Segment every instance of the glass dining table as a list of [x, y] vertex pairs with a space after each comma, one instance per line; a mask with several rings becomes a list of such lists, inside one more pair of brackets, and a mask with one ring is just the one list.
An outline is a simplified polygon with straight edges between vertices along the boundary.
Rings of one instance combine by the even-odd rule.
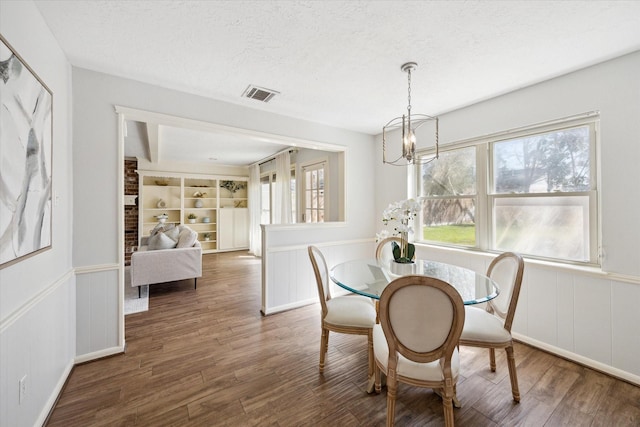
[[[452, 285], [460, 294], [465, 305], [479, 304], [491, 300], [499, 295], [499, 288], [496, 282], [484, 275], [469, 269], [449, 264], [427, 260], [416, 260], [409, 274], [423, 275], [440, 279]], [[376, 299], [376, 312], [378, 308], [378, 301], [385, 287], [392, 281], [402, 275], [392, 273], [390, 261], [378, 261], [374, 259], [358, 259], [340, 263], [331, 268], [329, 273], [331, 280], [339, 286], [353, 293]], [[372, 393], [374, 389], [374, 378], [370, 377], [366, 392]], [[454, 406], [459, 408], [460, 404], [456, 396], [454, 396]], [[440, 390], [434, 390], [437, 394]]]
[[[416, 260], [410, 274], [423, 275], [440, 279], [452, 285], [462, 297], [465, 305], [471, 305], [486, 302], [498, 296], [499, 290], [497, 283], [488, 277], [469, 269], [449, 264], [427, 260]], [[379, 262], [375, 259], [357, 259], [340, 263], [331, 268], [330, 277], [337, 285], [353, 293], [379, 300], [383, 290], [391, 281], [401, 276], [391, 273], [389, 260]]]

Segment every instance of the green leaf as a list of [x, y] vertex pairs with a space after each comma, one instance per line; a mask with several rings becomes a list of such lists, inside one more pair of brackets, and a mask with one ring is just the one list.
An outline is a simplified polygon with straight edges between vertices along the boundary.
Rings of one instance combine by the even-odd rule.
[[411, 243], [409, 243], [408, 246], [407, 257], [409, 260], [413, 260], [415, 255], [415, 245]]
[[400, 259], [401, 253], [400, 248], [397, 242], [393, 241], [395, 242], [392, 242], [392, 252], [393, 256], [396, 261]]

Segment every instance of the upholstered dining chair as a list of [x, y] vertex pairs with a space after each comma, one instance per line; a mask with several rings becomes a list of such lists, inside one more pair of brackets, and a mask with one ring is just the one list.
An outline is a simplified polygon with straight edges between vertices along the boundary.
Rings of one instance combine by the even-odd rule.
[[328, 348], [329, 332], [362, 335], [367, 335], [368, 369], [368, 377], [372, 379], [374, 375], [372, 329], [376, 320], [376, 311], [371, 299], [357, 295], [351, 295], [332, 297], [330, 292], [328, 268], [325, 258], [321, 251], [316, 246], [308, 246], [308, 252], [315, 275], [321, 308], [321, 337], [319, 370], [323, 373], [325, 362], [325, 357]]
[[457, 345], [464, 324], [465, 314], [463, 300], [455, 288], [442, 280], [425, 276], [410, 275], [401, 277], [391, 282], [382, 292], [380, 300], [380, 324], [375, 326], [373, 332], [374, 354], [376, 364], [375, 375], [375, 387], [378, 392], [381, 387], [381, 373], [387, 374], [387, 426], [394, 425], [395, 405], [398, 381], [416, 386], [434, 388], [442, 396], [445, 422], [448, 427], [454, 425], [453, 404], [459, 369], [459, 361]]
[[401, 243], [400, 237], [394, 237], [389, 237], [384, 239], [379, 242], [376, 248], [375, 257], [378, 262], [385, 261], [389, 261], [393, 259], [392, 246], [391, 242]]
[[504, 348], [506, 352], [509, 373], [513, 397], [514, 401], [519, 402], [520, 398], [511, 330], [519, 296], [524, 268], [524, 261], [520, 255], [512, 252], [505, 252], [496, 257], [491, 263], [487, 271], [487, 275], [499, 284], [500, 294], [494, 299], [488, 302], [485, 309], [467, 306], [465, 307], [466, 319], [460, 341], [460, 345], [487, 348], [489, 349], [490, 363], [490, 368], [493, 373], [496, 369], [495, 354], [495, 348]]

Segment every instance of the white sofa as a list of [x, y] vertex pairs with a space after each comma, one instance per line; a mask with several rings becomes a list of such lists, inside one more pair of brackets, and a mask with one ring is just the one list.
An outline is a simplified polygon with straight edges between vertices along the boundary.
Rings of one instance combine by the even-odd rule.
[[[182, 247], [166, 249], [149, 250], [147, 245], [141, 246], [137, 251], [132, 254], [130, 271], [131, 273], [131, 286], [138, 287], [140, 297], [140, 286], [194, 278], [194, 287], [197, 287], [197, 278], [202, 276], [202, 249], [199, 241], [195, 240], [192, 247]], [[146, 243], [148, 239], [144, 239], [142, 243]], [[180, 226], [182, 228], [188, 227]]]

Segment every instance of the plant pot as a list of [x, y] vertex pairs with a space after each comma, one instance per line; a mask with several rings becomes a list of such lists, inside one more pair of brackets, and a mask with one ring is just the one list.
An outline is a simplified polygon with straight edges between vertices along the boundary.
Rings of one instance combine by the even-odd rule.
[[188, 219], [188, 222], [192, 224], [196, 223], [196, 219]]
[[407, 275], [414, 274], [416, 270], [416, 265], [413, 261], [409, 263], [399, 263], [394, 260], [390, 260], [390, 272], [395, 275], [399, 276], [403, 276]]

